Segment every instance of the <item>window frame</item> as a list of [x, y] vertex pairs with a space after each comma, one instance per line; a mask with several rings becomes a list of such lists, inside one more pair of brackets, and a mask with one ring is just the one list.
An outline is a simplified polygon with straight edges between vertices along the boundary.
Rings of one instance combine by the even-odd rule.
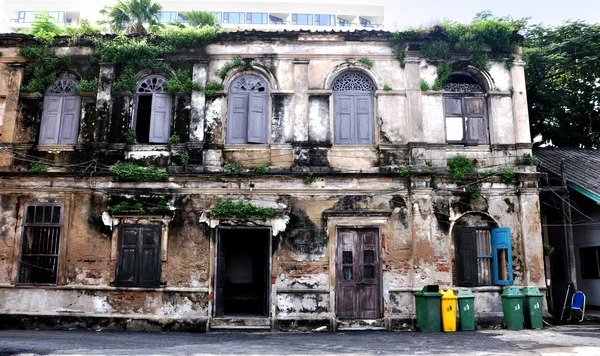
[[[50, 146], [73, 145], [77, 144], [79, 136], [79, 130], [81, 122], [81, 96], [73, 89], [79, 84], [77, 80], [67, 77], [59, 77], [54, 83], [48, 86], [44, 92], [44, 98], [43, 103], [44, 109], [42, 113], [38, 135], [38, 144], [41, 146]], [[60, 115], [55, 119], [51, 119], [51, 102], [60, 98]], [[68, 88], [71, 90], [67, 92], [50, 93], [51, 89], [58, 85], [56, 84], [65, 81], [70, 82]], [[55, 128], [57, 131], [54, 138], [56, 142], [47, 142], [47, 138], [42, 138], [49, 128]], [[66, 140], [64, 136], [65, 127], [72, 136], [73, 140]], [[66, 125], [70, 114], [73, 114], [72, 126]], [[73, 103], [73, 110], [68, 111], [67, 105], [67, 100]], [[54, 122], [51, 120], [57, 120]]]
[[[246, 17], [245, 12], [222, 12], [222, 23], [225, 24], [245, 24]], [[230, 16], [231, 14], [235, 14], [237, 15], [240, 22], [230, 22]]]
[[[28, 202], [24, 204], [23, 217], [21, 225], [21, 238], [19, 254], [19, 262], [17, 278], [17, 285], [37, 285], [54, 286], [58, 285], [59, 277], [59, 267], [61, 263], [61, 248], [64, 220], [64, 203], [46, 203]], [[24, 261], [25, 256], [41, 255], [39, 254], [24, 254], [26, 239], [27, 228], [35, 228], [37, 227], [53, 228], [52, 227], [58, 228], [58, 235], [55, 250], [56, 248], [56, 253], [42, 255], [51, 255], [56, 256], [56, 261], [54, 269], [55, 278], [53, 283], [44, 283], [28, 281], [23, 283], [23, 264], [30, 264]], [[29, 208], [33, 206], [34, 212], [34, 220], [36, 214], [35, 210], [39, 207], [51, 207], [60, 209], [59, 222], [57, 223], [49, 222], [51, 223], [28, 222], [29, 218]]]
[[[489, 128], [487, 102], [487, 97], [485, 93], [461, 92], [444, 92], [443, 101], [445, 137], [445, 141], [447, 144], [471, 146], [482, 145], [488, 145], [490, 137]], [[479, 116], [470, 116], [474, 118], [482, 118], [483, 122], [483, 127], [482, 129], [485, 134], [484, 140], [469, 140], [468, 121], [468, 115], [466, 103], [467, 99], [478, 99], [482, 101], [483, 113]], [[446, 107], [446, 99], [461, 99], [461, 111], [463, 139], [461, 140], [448, 140], [448, 126], [447, 119], [450, 117], [458, 117], [458, 115], [448, 113]]]
[[[149, 124], [150, 129], [148, 142], [142, 143], [140, 144], [155, 145], [167, 144], [170, 136], [173, 123], [173, 98], [166, 89], [166, 85], [168, 78], [159, 74], [154, 74], [150, 75], [147, 75], [138, 80], [134, 97], [132, 128], [136, 132], [135, 139], [135, 143], [139, 144], [137, 132], [139, 101], [140, 96], [151, 96], [152, 98], [151, 110], [148, 126]], [[157, 94], [158, 95], [165, 95], [167, 100], [168, 106], [166, 112], [168, 116], [168, 125], [165, 126], [166, 130], [164, 140], [160, 142], [153, 142], [151, 139], [151, 134], [153, 122], [153, 118], [155, 113], [154, 107]], [[158, 78], [163, 80], [161, 86], [163, 90], [161, 91], [150, 91], [140, 92], [140, 88], [143, 82], [153, 78]]]
[[[270, 143], [271, 109], [271, 89], [269, 83], [263, 76], [253, 73], [247, 73], [234, 78], [230, 83], [227, 94], [227, 107], [225, 145], [267, 145]], [[251, 108], [251, 99], [252, 95], [258, 95], [262, 96], [263, 106], [262, 118], [264, 127], [262, 132], [263, 136], [260, 140], [249, 140], [249, 132]], [[241, 112], [236, 110], [234, 99], [241, 99], [241, 96], [245, 96], [245, 112], [244, 119], [246, 135], [244, 142], [236, 142], [233, 131], [234, 127], [234, 114]], [[265, 90], [259, 94], [252, 91], [240, 91], [234, 92], [233, 89], [237, 82], [245, 78], [251, 78], [253, 77], [258, 78], [263, 84]]]
[[[581, 273], [581, 279], [600, 279], [600, 246], [586, 246], [579, 248], [579, 258]], [[588, 253], [595, 255], [595, 263], [596, 267], [595, 270], [589, 270], [588, 266], [585, 266], [592, 262], [584, 261], [584, 257], [589, 258]]]
[[[178, 20], [178, 12], [176, 11], [160, 11], [159, 14], [158, 18], [158, 22], [161, 24], [168, 24], [179, 21]], [[163, 21], [163, 15], [165, 15], [168, 14], [169, 16], [169, 20], [167, 21]]]
[[[115, 281], [114, 283], [116, 287], [131, 288], [161, 288], [162, 266], [162, 226], [159, 224], [124, 224], [119, 226], [117, 256], [115, 270]], [[136, 269], [137, 273], [135, 282], [127, 283], [121, 279], [123, 259], [123, 248], [124, 240], [123, 235], [126, 228], [133, 228], [138, 229], [138, 235], [136, 244], [139, 251], [136, 252], [136, 259], [141, 253], [141, 242], [143, 238], [142, 229], [148, 229], [157, 230], [158, 240], [154, 247], [155, 253], [156, 270], [154, 271], [155, 275], [155, 279], [153, 284], [146, 284], [140, 283], [140, 268], [142, 261], [139, 257], [136, 261]]]
[[[336, 26], [337, 20], [337, 19], [336, 15], [330, 14], [314, 14], [313, 24], [316, 26]], [[321, 24], [321, 19], [327, 19], [329, 23], [325, 24]]]
[[[293, 13], [292, 16], [292, 25], [309, 26], [313, 26], [314, 22], [314, 18], [313, 14], [305, 13]], [[298, 23], [298, 17], [305, 18], [307, 23]]]
[[[269, 22], [269, 14], [266, 12], [246, 12], [246, 24], [268, 24]], [[255, 15], [257, 18], [260, 17], [260, 22], [255, 22]]]

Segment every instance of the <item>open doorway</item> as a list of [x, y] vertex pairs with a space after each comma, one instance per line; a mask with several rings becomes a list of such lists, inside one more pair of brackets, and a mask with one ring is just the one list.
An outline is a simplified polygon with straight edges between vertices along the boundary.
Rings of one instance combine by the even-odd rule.
[[236, 229], [220, 229], [217, 239], [216, 284], [215, 316], [269, 316], [270, 273], [271, 257], [270, 229], [238, 228]]

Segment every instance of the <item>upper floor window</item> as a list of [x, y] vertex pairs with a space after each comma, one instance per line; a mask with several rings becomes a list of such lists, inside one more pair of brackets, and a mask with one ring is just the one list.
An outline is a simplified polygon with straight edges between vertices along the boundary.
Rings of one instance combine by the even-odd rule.
[[471, 145], [484, 144], [488, 144], [488, 136], [485, 99], [482, 87], [473, 79], [466, 75], [458, 74], [454, 74], [443, 88], [445, 92], [444, 98], [444, 102], [446, 133], [446, 139], [448, 143], [454, 143]]
[[155, 225], [123, 225], [120, 229], [118, 256], [115, 281], [117, 286], [122, 287], [160, 287], [161, 263], [160, 249], [161, 243], [161, 226]]
[[221, 12], [212, 12], [213, 15], [217, 18], [217, 22], [219, 23], [223, 23], [223, 13]]
[[167, 143], [170, 131], [171, 115], [171, 97], [166, 92], [165, 86], [166, 78], [158, 75], [154, 75], [144, 78], [138, 82], [136, 93], [136, 107], [134, 119], [134, 128], [137, 143]]
[[246, 15], [246, 23], [249, 24], [267, 24], [268, 18], [268, 14], [266, 13], [252, 12], [247, 12]]
[[244, 24], [244, 12], [223, 12], [223, 16], [222, 23], [229, 24]]
[[77, 143], [80, 113], [81, 98], [75, 92], [76, 81], [69, 78], [61, 78], [46, 89], [43, 107], [44, 107], [40, 128], [39, 141], [39, 145], [64, 145]]
[[311, 14], [292, 14], [292, 25], [313, 25], [313, 15]]
[[37, 204], [25, 203], [25, 209], [23, 227], [19, 269], [19, 283], [30, 284], [57, 284], [58, 264], [62, 223], [62, 204], [43, 203]]
[[184, 23], [188, 23], [188, 19], [185, 14], [185, 12], [179, 12], [177, 15], [177, 22]]
[[[33, 11], [19, 11], [17, 21], [19, 23], [32, 23], [36, 21], [38, 17], [43, 16], [44, 13]], [[64, 23], [64, 11], [49, 11], [48, 14], [48, 21], [55, 23]]]
[[269, 15], [269, 24], [281, 25], [285, 23], [284, 22], [282, 18], [273, 15]]
[[338, 77], [332, 86], [334, 103], [334, 144], [374, 144], [374, 102], [375, 86], [371, 80], [364, 74], [357, 72], [346, 72]]
[[177, 21], [177, 12], [173, 11], [161, 11], [159, 14], [159, 22], [162, 23], [171, 23]]
[[230, 86], [228, 100], [227, 127], [227, 136], [226, 143], [231, 144], [262, 143], [268, 143], [268, 118], [269, 112], [268, 108], [269, 90], [268, 86], [265, 80], [256, 75], [244, 75], [234, 80]]
[[336, 17], [335, 15], [315, 14], [314, 17], [314, 24], [318, 26], [335, 26], [336, 22]]
[[350, 26], [350, 21], [347, 20], [340, 17], [337, 17], [339, 27], [340, 26]]
[[373, 27], [373, 26], [370, 20], [366, 19], [362, 17], [359, 17], [361, 27]]

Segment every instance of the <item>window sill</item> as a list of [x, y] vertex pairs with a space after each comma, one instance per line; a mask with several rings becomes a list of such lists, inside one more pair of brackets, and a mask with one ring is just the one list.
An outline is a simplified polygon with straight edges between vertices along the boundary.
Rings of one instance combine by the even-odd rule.
[[40, 145], [36, 146], [36, 150], [38, 151], [53, 152], [74, 151], [75, 151], [75, 147], [73, 143], [72, 145]]

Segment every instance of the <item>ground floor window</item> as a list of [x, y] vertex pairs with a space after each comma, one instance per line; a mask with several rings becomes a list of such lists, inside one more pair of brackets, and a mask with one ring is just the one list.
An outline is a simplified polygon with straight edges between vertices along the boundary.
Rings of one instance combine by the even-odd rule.
[[116, 274], [116, 285], [122, 287], [160, 287], [161, 261], [160, 254], [161, 226], [155, 225], [124, 225], [120, 227], [119, 244]]
[[580, 248], [579, 252], [581, 268], [581, 278], [586, 279], [600, 279], [600, 246], [596, 246], [594, 247], [590, 247]]
[[454, 229], [456, 278], [457, 285], [462, 286], [505, 285], [509, 285], [513, 283], [512, 259], [512, 252], [510, 240], [510, 229], [506, 228], [471, 227], [458, 227]]
[[18, 283], [29, 284], [57, 284], [58, 265], [62, 220], [62, 204], [25, 204], [25, 215], [23, 227], [19, 274]]

